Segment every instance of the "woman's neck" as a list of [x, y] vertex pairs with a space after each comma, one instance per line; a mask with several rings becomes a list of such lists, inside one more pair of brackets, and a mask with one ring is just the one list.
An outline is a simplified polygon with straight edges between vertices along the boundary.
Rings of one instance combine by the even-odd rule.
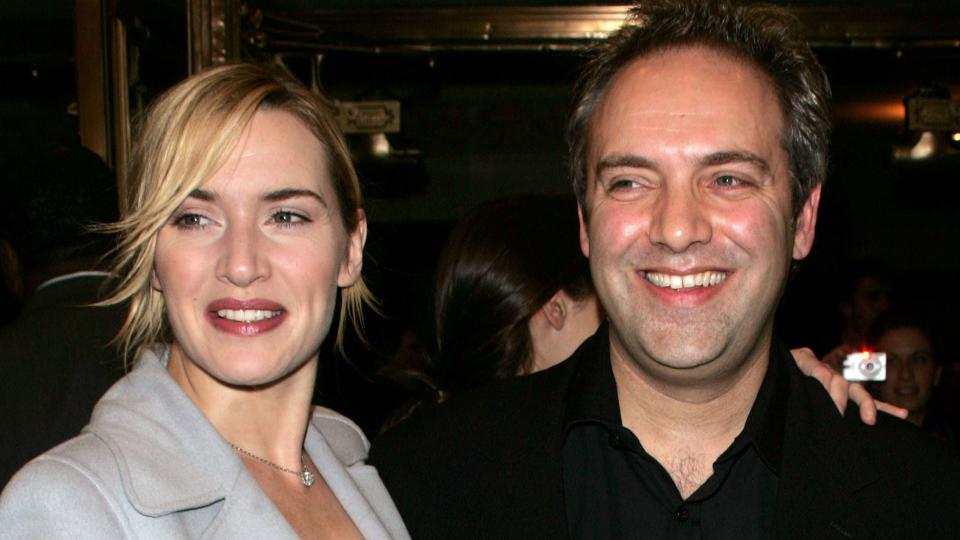
[[218, 380], [186, 357], [175, 343], [172, 347], [167, 368], [172, 377], [213, 425], [226, 441], [264, 459], [286, 468], [299, 469], [303, 443], [311, 411], [311, 405], [317, 368], [317, 357], [313, 358], [282, 379], [267, 385], [246, 387], [231, 385]]

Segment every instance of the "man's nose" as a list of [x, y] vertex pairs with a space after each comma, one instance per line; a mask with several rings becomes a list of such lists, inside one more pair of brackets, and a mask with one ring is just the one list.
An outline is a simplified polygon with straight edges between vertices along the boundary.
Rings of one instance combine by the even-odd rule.
[[691, 188], [687, 186], [666, 186], [655, 204], [650, 233], [652, 242], [662, 245], [674, 252], [683, 252], [693, 244], [710, 242], [712, 232], [712, 228], [704, 213], [705, 209]]
[[246, 287], [259, 280], [269, 276], [269, 262], [263, 250], [264, 241], [255, 226], [229, 226], [221, 239], [221, 250], [216, 270], [218, 279], [228, 282], [239, 287]]
[[898, 376], [899, 380], [913, 381], [914, 377], [913, 363], [908, 359], [904, 361], [898, 363]]

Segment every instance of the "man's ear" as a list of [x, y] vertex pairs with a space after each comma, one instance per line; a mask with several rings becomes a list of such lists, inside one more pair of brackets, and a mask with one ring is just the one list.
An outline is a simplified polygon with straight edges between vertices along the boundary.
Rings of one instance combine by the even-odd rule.
[[561, 290], [555, 293], [545, 305], [540, 308], [545, 317], [552, 328], [557, 331], [562, 330], [569, 312], [570, 307], [567, 301], [567, 295]]
[[367, 232], [367, 222], [364, 209], [358, 209], [358, 219], [356, 227], [353, 232], [349, 234], [346, 257], [342, 261], [337, 283], [339, 287], [348, 287], [356, 283], [361, 273], [363, 260], [363, 248], [365, 244]]
[[821, 192], [821, 185], [817, 185], [813, 189], [798, 214], [795, 223], [794, 232], [793, 259], [798, 260], [802, 259], [807, 256], [812, 248], [815, 234], [815, 229]]
[[579, 225], [579, 230], [581, 250], [585, 256], [589, 258], [589, 242], [588, 229], [584, 217], [584, 212], [579, 202], [577, 206]]

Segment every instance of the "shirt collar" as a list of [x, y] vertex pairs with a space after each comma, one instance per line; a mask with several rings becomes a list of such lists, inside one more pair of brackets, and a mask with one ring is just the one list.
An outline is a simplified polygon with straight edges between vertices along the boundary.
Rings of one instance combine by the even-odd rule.
[[[617, 389], [611, 366], [608, 327], [606, 322], [592, 338], [594, 346], [585, 348], [586, 353], [575, 368], [566, 392], [566, 403], [562, 426], [564, 435], [577, 426], [584, 423], [598, 423], [618, 427], [622, 426]], [[763, 461], [775, 474], [779, 474], [782, 452], [789, 386], [781, 363], [789, 359], [789, 352], [775, 339], [771, 347], [767, 370], [742, 432], [720, 459], [739, 452], [746, 444], [752, 443]]]

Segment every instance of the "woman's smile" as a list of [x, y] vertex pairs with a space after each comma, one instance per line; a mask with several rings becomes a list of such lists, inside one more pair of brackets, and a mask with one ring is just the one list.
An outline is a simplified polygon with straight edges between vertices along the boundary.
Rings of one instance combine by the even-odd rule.
[[217, 330], [241, 336], [256, 336], [275, 329], [286, 320], [288, 312], [281, 304], [265, 299], [242, 300], [228, 298], [216, 300], [209, 305], [207, 311], [208, 319]]

